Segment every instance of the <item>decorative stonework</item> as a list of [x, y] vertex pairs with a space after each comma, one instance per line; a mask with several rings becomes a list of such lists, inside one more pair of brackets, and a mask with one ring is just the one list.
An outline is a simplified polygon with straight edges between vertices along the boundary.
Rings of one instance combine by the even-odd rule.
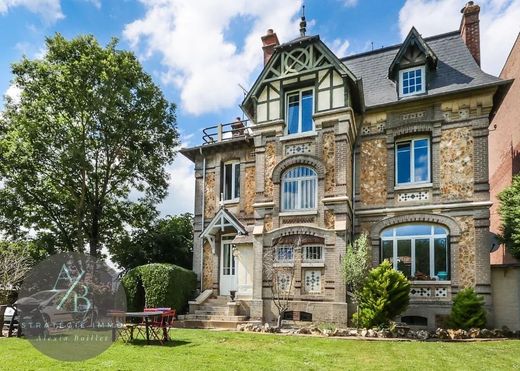
[[245, 169], [245, 195], [244, 210], [245, 214], [250, 215], [254, 213], [253, 205], [255, 200], [255, 167], [249, 167]]
[[436, 288], [435, 289], [435, 297], [445, 298], [448, 297], [448, 289], [445, 287], [438, 287]]
[[264, 232], [270, 232], [273, 228], [273, 222], [272, 215], [270, 214], [268, 214], [264, 216]]
[[335, 188], [335, 134], [332, 132], [328, 132], [323, 135], [323, 157], [325, 164], [325, 171], [326, 169], [325, 178], [325, 193], [330, 193], [334, 192]]
[[325, 228], [330, 229], [334, 229], [335, 227], [335, 215], [333, 210], [327, 209], [329, 210], [325, 210], [324, 215], [324, 220]]
[[321, 291], [321, 271], [317, 270], [306, 270], [305, 273], [304, 277], [305, 285], [305, 291], [308, 293], [320, 293]]
[[476, 282], [476, 269], [475, 246], [475, 230], [474, 221], [471, 216], [466, 216], [462, 217], [455, 217], [461, 227], [462, 232], [460, 237], [458, 249], [458, 270], [460, 286], [463, 287], [474, 287]]
[[272, 179], [272, 172], [275, 167], [276, 163], [276, 142], [267, 142], [265, 149], [265, 175], [264, 192], [264, 196], [269, 199], [273, 199], [273, 193], [274, 187]]
[[210, 244], [206, 241], [203, 246], [203, 276], [202, 280], [203, 284], [203, 289], [213, 289], [213, 257], [212, 250]]
[[376, 139], [363, 142], [361, 146], [361, 172], [360, 191], [361, 203], [364, 205], [376, 205], [386, 203], [387, 189], [386, 191], [387, 175], [387, 166], [386, 162], [387, 154], [386, 143], [384, 139]]
[[429, 199], [429, 191], [419, 191], [417, 192], [407, 192], [398, 194], [398, 202], [406, 202], [421, 201], [425, 201]]
[[293, 216], [289, 217], [283, 217], [281, 223], [284, 224], [314, 224], [315, 222], [315, 217], [313, 216]]
[[472, 117], [485, 116], [489, 115], [493, 106], [493, 94], [486, 94], [488, 95], [472, 96], [443, 102], [441, 105], [441, 109], [443, 112], [444, 119], [447, 121], [467, 119]]
[[215, 214], [216, 204], [215, 181], [215, 172], [208, 172], [205, 179], [204, 196], [204, 213], [206, 219], [211, 219]]
[[431, 288], [419, 287], [412, 287], [410, 291], [410, 297], [421, 297], [419, 298], [426, 297], [431, 297]]
[[440, 186], [443, 199], [448, 200], [470, 199], [473, 195], [474, 185], [474, 172], [473, 157], [474, 143], [472, 135], [471, 128], [466, 127], [444, 130], [441, 136], [440, 149]]
[[423, 111], [419, 112], [406, 113], [402, 115], [402, 120], [407, 121], [409, 121], [423, 119], [425, 115], [425, 112]]
[[310, 143], [299, 143], [301, 144], [286, 145], [285, 148], [285, 155], [293, 155], [304, 154], [308, 154], [312, 153], [312, 144]]

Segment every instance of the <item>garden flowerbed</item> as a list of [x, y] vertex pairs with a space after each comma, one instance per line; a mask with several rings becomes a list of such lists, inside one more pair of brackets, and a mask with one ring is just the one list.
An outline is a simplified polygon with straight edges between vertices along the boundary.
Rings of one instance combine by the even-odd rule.
[[411, 329], [404, 326], [397, 326], [393, 329], [380, 329], [332, 328], [321, 328], [318, 326], [312, 326], [300, 328], [278, 329], [267, 324], [262, 325], [248, 324], [242, 324], [237, 326], [237, 330], [245, 332], [272, 333], [281, 333], [289, 335], [308, 335], [332, 337], [347, 337], [352, 338], [375, 339], [417, 340], [426, 341], [471, 341], [497, 339], [509, 339], [520, 338], [520, 331], [511, 331], [507, 328], [499, 329], [478, 329], [476, 328], [467, 330], [457, 329], [443, 329], [439, 328], [435, 331], [419, 330]]

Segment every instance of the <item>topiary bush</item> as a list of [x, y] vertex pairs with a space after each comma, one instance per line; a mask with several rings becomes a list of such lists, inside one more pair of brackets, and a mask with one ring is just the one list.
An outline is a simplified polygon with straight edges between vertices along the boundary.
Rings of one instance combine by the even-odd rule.
[[486, 324], [486, 311], [484, 308], [484, 300], [482, 296], [477, 295], [473, 288], [465, 288], [458, 293], [453, 301], [451, 313], [448, 322], [449, 327], [455, 329], [462, 329], [467, 330], [471, 328], [484, 328]]
[[182, 313], [195, 292], [197, 281], [195, 273], [191, 271], [175, 265], [169, 264], [149, 264], [134, 268], [127, 272], [122, 279], [122, 282], [127, 294], [127, 306], [130, 311], [141, 311], [145, 307], [170, 307], [177, 310], [178, 313]]
[[361, 327], [368, 328], [388, 326], [390, 321], [400, 314], [405, 311], [409, 303], [410, 283], [402, 273], [393, 269], [390, 262], [386, 261], [370, 271], [365, 283], [358, 296], [358, 312], [353, 316], [354, 323]]

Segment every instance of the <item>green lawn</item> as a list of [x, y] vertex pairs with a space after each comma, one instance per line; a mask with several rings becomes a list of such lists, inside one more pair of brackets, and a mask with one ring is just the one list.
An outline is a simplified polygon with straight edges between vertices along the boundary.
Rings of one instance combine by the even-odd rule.
[[283, 370], [354, 369], [439, 370], [455, 369], [459, 370], [494, 369], [520, 369], [520, 341], [503, 341], [472, 343], [399, 342], [387, 341], [365, 341], [328, 338], [305, 337], [199, 330], [174, 329], [172, 333], [175, 343], [165, 346], [137, 344], [131, 345], [117, 343], [104, 353], [94, 359], [85, 362], [75, 363], [58, 362], [40, 354], [24, 339], [0, 338], [0, 370], [70, 369], [73, 365], [75, 370], [182, 370], [223, 369], [230, 370], [246, 370], [277, 369]]

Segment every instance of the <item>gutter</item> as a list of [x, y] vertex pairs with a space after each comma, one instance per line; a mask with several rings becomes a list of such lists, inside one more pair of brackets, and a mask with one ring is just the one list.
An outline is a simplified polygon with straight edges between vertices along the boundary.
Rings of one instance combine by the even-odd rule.
[[[205, 190], [205, 186], [206, 164], [206, 158], [203, 154], [202, 147], [200, 147], [199, 150], [201, 157], [202, 155], [203, 161], [203, 180], [201, 201], [202, 209], [202, 215], [201, 222], [202, 226], [201, 230], [203, 231], [205, 227], [205, 193], [204, 195]], [[203, 238], [200, 238], [201, 245], [200, 272], [200, 288], [201, 294], [203, 291], [203, 271], [204, 247]]]

